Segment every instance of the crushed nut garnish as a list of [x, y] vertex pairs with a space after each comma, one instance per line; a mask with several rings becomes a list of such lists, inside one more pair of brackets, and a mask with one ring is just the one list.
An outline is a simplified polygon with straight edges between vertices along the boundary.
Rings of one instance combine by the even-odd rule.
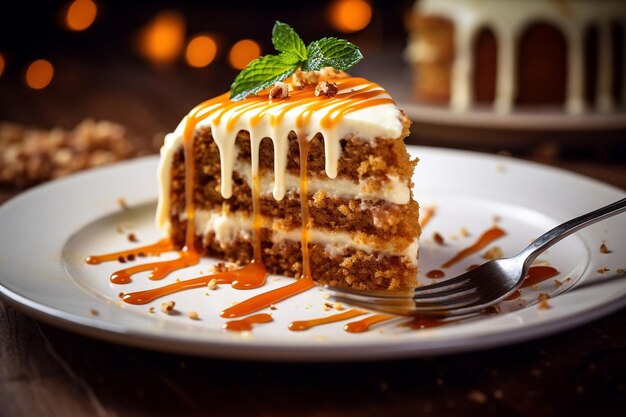
[[155, 307], [149, 307], [149, 313], [153, 314], [155, 311]]
[[477, 390], [473, 390], [468, 393], [468, 400], [475, 403], [479, 404], [483, 404], [487, 402], [487, 396], [481, 391]]
[[161, 311], [166, 314], [171, 314], [171, 313], [174, 309], [176, 303], [175, 302], [170, 300], [161, 304]]
[[334, 308], [339, 311], [340, 311], [344, 310], [344, 306], [340, 303], [334, 303]]
[[197, 311], [193, 310], [187, 313], [188, 318], [194, 320], [199, 320], [199, 315]]
[[459, 233], [460, 231], [461, 236], [465, 237], [469, 237], [470, 235], [469, 231], [464, 227], [461, 227]]
[[282, 82], [276, 82], [269, 92], [269, 101], [272, 102], [275, 100], [281, 100], [287, 98], [289, 95], [289, 84]]
[[608, 248], [604, 242], [603, 242], [600, 247], [600, 252], [603, 254], [607, 254], [612, 252], [608, 249]]
[[502, 249], [498, 246], [494, 246], [488, 250], [483, 254], [483, 258], [488, 260], [492, 260], [497, 259], [503, 257], [503, 253]]
[[130, 233], [127, 235], [127, 239], [131, 242], [137, 242], [138, 240], [135, 234], [134, 233]]
[[125, 294], [123, 292], [119, 292], [118, 295], [119, 298], [123, 298]]
[[556, 288], [557, 286], [557, 288], [563, 285], [564, 284], [563, 282], [558, 280], [559, 279], [554, 279], [554, 284]]
[[616, 268], [616, 273], [621, 274], [625, 273], [626, 271], [624, 268], [618, 268], [617, 270]]
[[545, 293], [540, 293], [537, 298], [539, 302], [538, 308], [541, 310], [545, 309], [549, 309], [552, 307], [548, 304], [547, 300], [550, 298], [549, 294]]
[[336, 83], [325, 81], [320, 81], [317, 85], [315, 89], [315, 96], [325, 96], [330, 98], [335, 96], [338, 92], [338, 88]]
[[434, 232], [433, 235], [433, 239], [436, 244], [440, 245], [440, 246], [445, 244], [445, 242], [443, 236], [438, 232]]
[[217, 280], [214, 278], [208, 282], [207, 287], [211, 290], [217, 290], [218, 288]]
[[274, 310], [273, 311], [277, 310], [277, 307], [273, 304], [271, 305], [270, 306], [270, 310]]
[[596, 270], [597, 273], [602, 274], [603, 274], [610, 271], [610, 269], [605, 267], [601, 267]]
[[315, 71], [305, 71], [297, 70], [292, 76], [292, 83], [295, 88], [301, 89], [309, 85], [315, 85], [319, 82], [320, 73]]
[[499, 223], [501, 221], [501, 217], [498, 215], [494, 215], [492, 220], [493, 220], [494, 223]]
[[91, 315], [96, 316], [100, 315], [99, 314], [99, 311], [95, 309], [91, 309], [90, 311]]

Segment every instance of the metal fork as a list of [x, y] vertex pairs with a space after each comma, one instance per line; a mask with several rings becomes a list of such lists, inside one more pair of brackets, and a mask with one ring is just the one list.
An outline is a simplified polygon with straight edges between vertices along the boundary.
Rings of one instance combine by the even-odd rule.
[[459, 276], [433, 284], [419, 287], [412, 291], [395, 292], [379, 291], [361, 291], [327, 286], [334, 300], [376, 311], [407, 316], [430, 316], [447, 317], [468, 315], [478, 313], [502, 300], [519, 288], [527, 274], [530, 266], [539, 254], [562, 239], [590, 225], [622, 212], [626, 211], [626, 198], [575, 218], [555, 227], [541, 236], [514, 257], [492, 260]]

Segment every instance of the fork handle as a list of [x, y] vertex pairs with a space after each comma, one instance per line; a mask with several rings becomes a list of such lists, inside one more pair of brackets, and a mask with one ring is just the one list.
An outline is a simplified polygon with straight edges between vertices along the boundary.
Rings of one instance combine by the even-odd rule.
[[606, 206], [593, 211], [570, 220], [558, 226], [543, 234], [516, 256], [523, 259], [525, 272], [538, 255], [548, 248], [564, 238], [590, 225], [622, 212], [626, 211], [626, 197], [620, 200]]

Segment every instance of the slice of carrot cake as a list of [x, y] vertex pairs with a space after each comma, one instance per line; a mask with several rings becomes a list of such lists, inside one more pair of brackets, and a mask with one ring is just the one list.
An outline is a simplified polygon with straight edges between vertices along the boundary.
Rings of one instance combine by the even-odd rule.
[[327, 37], [306, 46], [288, 25], [276, 22], [272, 39], [280, 55], [267, 55], [254, 61], [235, 79], [231, 91], [200, 104], [185, 117], [174, 132], [168, 135], [162, 148], [159, 172], [160, 194], [156, 224], [180, 247], [192, 245], [197, 252], [241, 264], [261, 262], [270, 273], [291, 276], [309, 276], [317, 282], [363, 289], [402, 289], [416, 286], [419, 233], [418, 206], [412, 196], [412, 174], [417, 161], [411, 160], [403, 140], [408, 134], [409, 120], [382, 87], [365, 79], [347, 76], [343, 71], [362, 58], [358, 48], [346, 41]]

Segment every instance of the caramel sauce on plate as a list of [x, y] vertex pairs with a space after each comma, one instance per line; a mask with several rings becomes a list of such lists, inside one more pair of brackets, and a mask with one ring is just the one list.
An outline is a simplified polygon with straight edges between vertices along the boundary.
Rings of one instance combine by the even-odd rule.
[[271, 315], [266, 313], [262, 313], [247, 317], [243, 319], [237, 320], [233, 320], [225, 323], [223, 327], [225, 330], [234, 331], [248, 331], [252, 330], [254, 324], [264, 323], [268, 323], [274, 321]]
[[448, 268], [452, 266], [468, 256], [479, 251], [485, 247], [492, 242], [505, 235], [505, 231], [498, 227], [499, 226], [495, 226], [483, 233], [476, 242], [472, 245], [462, 250], [449, 260], [442, 265], [442, 268]]
[[436, 269], [429, 271], [426, 273], [426, 277], [432, 279], [436, 279], [443, 278], [445, 277], [445, 273], [442, 270]]
[[375, 314], [361, 320], [353, 322], [347, 323], [344, 327], [344, 331], [351, 333], [361, 333], [369, 330], [372, 325], [389, 320], [396, 317], [396, 316], [385, 314]]
[[289, 330], [294, 331], [301, 331], [310, 329], [312, 327], [341, 321], [356, 317], [360, 315], [366, 314], [367, 312], [355, 309], [351, 309], [341, 313], [315, 319], [306, 320], [298, 321], [294, 321], [289, 324]]

